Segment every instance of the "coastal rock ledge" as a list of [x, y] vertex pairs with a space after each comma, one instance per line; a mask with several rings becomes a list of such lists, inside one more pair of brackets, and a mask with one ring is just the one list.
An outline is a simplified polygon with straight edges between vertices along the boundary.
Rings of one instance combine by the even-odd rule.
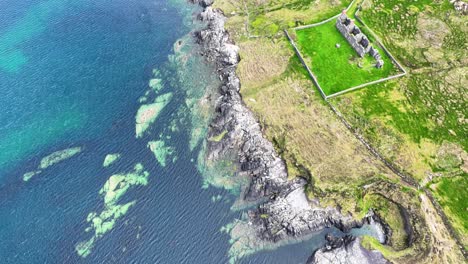
[[272, 244], [289, 239], [300, 239], [311, 233], [333, 226], [343, 231], [348, 231], [352, 228], [362, 226], [369, 218], [357, 222], [349, 216], [344, 216], [335, 208], [322, 208], [307, 199], [304, 190], [307, 180], [299, 178], [289, 181], [285, 164], [275, 151], [273, 144], [263, 137], [261, 128], [254, 115], [243, 103], [240, 93], [240, 82], [235, 72], [240, 58], [238, 52], [239, 48], [234, 44], [224, 26], [226, 18], [221, 10], [212, 8], [212, 0], [192, 0], [204, 8], [198, 16], [199, 20], [206, 21], [207, 27], [194, 33], [197, 42], [200, 46], [202, 56], [215, 65], [221, 81], [221, 85], [218, 92], [219, 96], [214, 103], [215, 115], [208, 129], [208, 138], [217, 138], [222, 135], [218, 140], [207, 140], [206, 147], [205, 160], [214, 163], [228, 160], [236, 166], [235, 178], [248, 179], [249, 184], [244, 185], [240, 199], [247, 204], [260, 204], [256, 210], [250, 210], [247, 215], [250, 229], [254, 230], [253, 237], [246, 240]]
[[356, 264], [384, 264], [391, 263], [384, 259], [381, 253], [376, 251], [370, 251], [364, 248], [360, 244], [360, 239], [347, 235], [343, 237], [334, 237], [330, 235], [326, 235], [327, 243], [325, 247], [316, 251], [308, 260], [307, 264], [343, 263]]

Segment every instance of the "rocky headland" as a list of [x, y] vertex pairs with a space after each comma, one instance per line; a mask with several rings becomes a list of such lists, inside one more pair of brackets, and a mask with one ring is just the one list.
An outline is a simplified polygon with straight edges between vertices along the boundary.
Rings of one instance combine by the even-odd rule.
[[[333, 226], [345, 232], [355, 227], [359, 227], [366, 223], [377, 223], [371, 219], [375, 216], [372, 214], [358, 222], [350, 216], [344, 215], [336, 208], [322, 208], [316, 201], [309, 201], [305, 194], [304, 189], [307, 183], [306, 179], [298, 178], [288, 180], [286, 165], [276, 152], [273, 144], [263, 137], [262, 130], [253, 113], [245, 106], [239, 93], [241, 85], [239, 79], [236, 75], [236, 68], [240, 60], [239, 49], [231, 39], [224, 27], [226, 18], [221, 10], [212, 8], [212, 0], [194, 1], [204, 8], [197, 18], [207, 23], [206, 28], [196, 32], [195, 37], [201, 48], [201, 54], [210, 62], [215, 64], [217, 72], [222, 83], [219, 89], [219, 95], [215, 102], [215, 115], [208, 129], [207, 139], [217, 138], [214, 140], [207, 140], [204, 159], [212, 163], [230, 160], [235, 168], [235, 177], [247, 179], [248, 184], [242, 185], [241, 200], [248, 204], [259, 204], [255, 210], [248, 210], [247, 217], [248, 227], [250, 231], [246, 240], [253, 244], [272, 244], [291, 239], [300, 239], [319, 230]], [[340, 248], [351, 255], [353, 251], [348, 252], [346, 246], [350, 243], [343, 243], [334, 248]], [[368, 254], [361, 254], [360, 257], [375, 257]], [[382, 233], [381, 242], [385, 242], [385, 237]]]

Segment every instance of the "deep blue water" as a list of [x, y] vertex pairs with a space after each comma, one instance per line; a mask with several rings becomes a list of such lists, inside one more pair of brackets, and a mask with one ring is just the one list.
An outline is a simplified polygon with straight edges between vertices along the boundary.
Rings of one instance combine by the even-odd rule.
[[[228, 263], [229, 236], [220, 232], [221, 227], [239, 217], [241, 213], [229, 210], [236, 196], [214, 188], [202, 189], [202, 177], [196, 168], [197, 150], [189, 150], [189, 137], [192, 127], [186, 122], [180, 122], [178, 132], [169, 133], [167, 127], [181, 109], [187, 95], [177, 82], [165, 81], [177, 78], [175, 69], [168, 66], [168, 56], [174, 52], [173, 45], [178, 39], [189, 33], [195, 25], [188, 23], [195, 8], [186, 3], [166, 0], [74, 0], [1, 0], [0, 6], [0, 263]], [[122, 201], [137, 201], [125, 216], [117, 220], [115, 228], [97, 241], [90, 255], [82, 259], [75, 251], [76, 244], [88, 238], [86, 218], [89, 212], [102, 209], [102, 198], [98, 193], [110, 175], [131, 170], [138, 161], [150, 172], [149, 185], [131, 188]], [[148, 90], [148, 83], [155, 68], [165, 71], [164, 91], [174, 93], [174, 98], [143, 139], [135, 140], [135, 114], [140, 105], [137, 99]], [[274, 251], [260, 253], [243, 260], [244, 263], [303, 263], [314, 249], [323, 242], [321, 233], [312, 241], [282, 247]], [[84, 148], [83, 152], [51, 167], [27, 182], [22, 181], [22, 174], [35, 168], [42, 157], [55, 151], [78, 145]], [[176, 148], [177, 161], [165, 167], [158, 166], [152, 154], [145, 145], [161, 133], [170, 136], [168, 143]], [[109, 168], [101, 167], [107, 153], [121, 153], [123, 158]], [[211, 197], [222, 194], [222, 201], [213, 203]], [[212, 79], [200, 80], [200, 92], [204, 89], [203, 83]], [[206, 75], [212, 74], [207, 66]]]

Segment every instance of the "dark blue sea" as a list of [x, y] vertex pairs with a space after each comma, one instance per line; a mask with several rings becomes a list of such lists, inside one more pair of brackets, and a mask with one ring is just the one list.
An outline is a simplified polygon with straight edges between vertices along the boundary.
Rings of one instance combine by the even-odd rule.
[[[196, 166], [200, 146], [197, 141], [205, 135], [196, 127], [190, 106], [210, 87], [216, 87], [216, 76], [197, 54], [189, 33], [195, 28], [203, 25], [193, 22], [193, 14], [198, 8], [181, 0], [0, 0], [0, 263], [228, 263], [229, 237], [219, 229], [240, 217], [241, 212], [230, 210], [237, 195], [214, 187], [203, 188], [203, 178]], [[132, 186], [121, 199], [121, 203], [136, 201], [127, 213], [116, 220], [112, 229], [97, 240], [88, 256], [82, 257], [77, 254], [76, 245], [90, 238], [92, 232], [86, 232], [88, 214], [93, 211], [100, 212], [103, 208], [103, 198], [99, 191], [111, 175], [131, 171], [136, 163], [141, 163], [149, 173], [147, 185]], [[154, 77], [154, 70], [159, 71], [163, 86], [162, 91], [173, 93], [173, 98], [141, 139], [135, 137], [135, 115], [141, 104], [139, 100], [149, 90], [148, 81]], [[323, 232], [310, 241], [282, 247], [274, 251], [264, 251], [243, 259], [242, 263], [303, 263], [314, 249], [323, 243]], [[28, 181], [23, 181], [23, 174], [36, 169], [41, 159], [51, 153], [71, 147], [82, 147], [83, 151], [46, 169]], [[149, 141], [162, 136], [173, 149], [177, 159], [163, 167], [158, 164], [153, 153], [146, 147]], [[106, 169], [102, 166], [104, 158], [108, 153], [119, 153], [122, 157]], [[190, 61], [191, 64], [181, 64], [176, 61]]]

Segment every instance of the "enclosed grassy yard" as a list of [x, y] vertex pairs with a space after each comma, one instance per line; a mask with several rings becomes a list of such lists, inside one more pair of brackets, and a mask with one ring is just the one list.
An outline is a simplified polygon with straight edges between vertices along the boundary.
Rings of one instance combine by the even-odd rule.
[[[394, 65], [389, 57], [377, 45], [373, 44], [374, 47], [378, 49], [384, 61], [384, 66], [380, 69], [374, 68], [374, 59], [369, 55], [360, 58], [352, 47], [335, 27], [335, 20], [334, 20], [319, 26], [296, 31], [297, 40], [297, 44], [308, 65], [316, 76], [320, 85], [327, 96], [358, 85], [390, 76], [398, 72], [398, 68]], [[371, 41], [373, 41], [372, 36], [366, 34]], [[337, 43], [341, 46], [339, 48], [335, 47]]]

